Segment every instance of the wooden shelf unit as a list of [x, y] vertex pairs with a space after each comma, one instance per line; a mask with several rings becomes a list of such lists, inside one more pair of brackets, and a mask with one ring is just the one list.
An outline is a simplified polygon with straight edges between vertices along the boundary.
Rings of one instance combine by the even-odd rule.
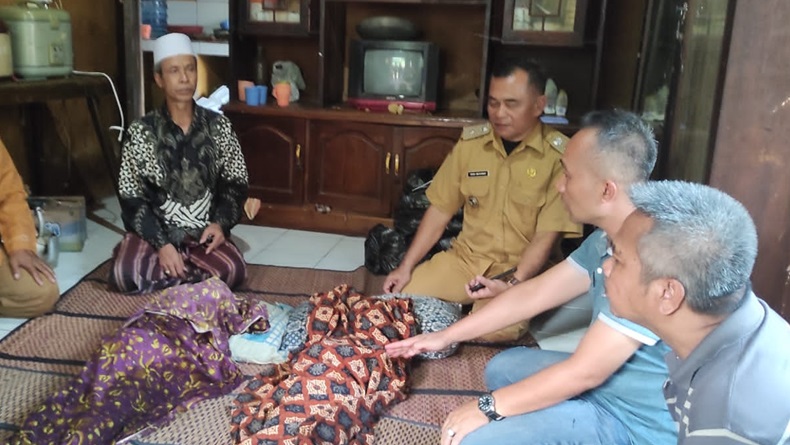
[[[571, 134], [577, 126], [574, 119], [595, 106], [600, 59], [605, 0], [580, 1], [590, 9], [586, 11], [583, 44], [572, 46], [545, 45], [533, 40], [505, 44], [501, 37], [506, 0], [319, 0], [304, 3], [303, 11], [320, 11], [317, 29], [285, 35], [276, 29], [244, 23], [247, 0], [231, 0], [230, 64], [235, 77], [230, 83], [233, 90], [238, 79], [251, 79], [257, 45], [262, 45], [270, 64], [278, 60], [292, 60], [300, 67], [307, 86], [301, 93], [300, 102], [281, 109], [270, 101], [266, 106], [251, 107], [237, 101], [224, 108], [235, 125], [250, 172], [250, 193], [265, 203], [254, 223], [362, 235], [377, 223], [389, 224], [402, 192], [403, 179], [413, 168], [438, 167], [457, 141], [463, 126], [484, 121], [488, 76], [494, 56], [517, 55], [533, 57], [545, 66], [550, 77], [569, 92], [571, 124], [560, 129]], [[397, 115], [361, 111], [345, 106], [348, 41], [357, 38], [356, 25], [365, 18], [378, 15], [393, 15], [409, 19], [423, 31], [419, 39], [436, 43], [441, 49], [441, 73], [439, 111], [432, 114], [409, 114]]]

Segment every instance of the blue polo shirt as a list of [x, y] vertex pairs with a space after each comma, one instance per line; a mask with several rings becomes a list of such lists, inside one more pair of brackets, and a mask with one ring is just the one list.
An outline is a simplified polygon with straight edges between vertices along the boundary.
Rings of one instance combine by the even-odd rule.
[[579, 248], [568, 257], [569, 262], [589, 275], [592, 284], [588, 292], [593, 302], [593, 322], [599, 320], [621, 333], [643, 344], [627, 362], [602, 385], [582, 394], [581, 397], [594, 402], [605, 409], [621, 421], [626, 428], [633, 444], [638, 445], [675, 445], [677, 441], [677, 428], [668, 411], [662, 392], [663, 385], [669, 375], [663, 357], [670, 350], [657, 336], [647, 329], [611, 313], [609, 301], [605, 294], [602, 264], [610, 255], [607, 235], [600, 229], [589, 235]]
[[671, 352], [666, 356], [670, 377], [666, 384], [664, 391], [670, 411], [679, 424], [679, 445], [790, 444], [790, 325], [750, 291], [741, 306], [704, 338], [684, 361]]

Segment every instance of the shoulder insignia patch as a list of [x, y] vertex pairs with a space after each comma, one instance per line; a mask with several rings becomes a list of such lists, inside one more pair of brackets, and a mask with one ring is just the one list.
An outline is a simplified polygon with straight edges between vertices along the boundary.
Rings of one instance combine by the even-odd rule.
[[485, 121], [485, 123], [470, 125], [464, 127], [461, 136], [461, 140], [468, 140], [473, 139], [489, 134], [491, 131], [491, 127], [489, 123]]
[[558, 131], [552, 131], [545, 137], [545, 141], [549, 143], [549, 145], [560, 153], [564, 153], [569, 138], [560, 132]]

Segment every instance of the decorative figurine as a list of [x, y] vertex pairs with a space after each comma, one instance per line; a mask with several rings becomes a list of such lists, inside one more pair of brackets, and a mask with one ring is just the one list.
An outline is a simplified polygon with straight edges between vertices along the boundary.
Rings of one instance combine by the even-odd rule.
[[[271, 77], [272, 89], [272, 93], [277, 99], [278, 106], [286, 106], [291, 102], [295, 102], [299, 100], [300, 95], [299, 90], [306, 87], [302, 74], [299, 68], [294, 62], [288, 61], [276, 61], [273, 65]], [[289, 91], [286, 98], [284, 94], [285, 88], [277, 85], [287, 83]]]
[[560, 117], [564, 117], [567, 113], [568, 99], [567, 92], [563, 89], [561, 89], [558, 94], [555, 109], [556, 115]]
[[557, 86], [553, 79], [549, 78], [546, 82], [544, 93], [547, 99], [546, 105], [544, 109], [544, 113], [550, 115], [555, 114], [556, 110], [556, 104], [557, 100], [558, 90]]

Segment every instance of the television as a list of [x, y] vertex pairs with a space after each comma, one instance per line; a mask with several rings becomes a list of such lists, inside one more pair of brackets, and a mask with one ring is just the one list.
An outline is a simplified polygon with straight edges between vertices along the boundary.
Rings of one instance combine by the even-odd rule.
[[437, 93], [439, 77], [439, 48], [435, 43], [418, 41], [368, 40], [351, 40], [350, 45], [348, 65], [348, 87], [347, 92], [348, 102], [357, 108], [378, 111], [387, 110], [391, 104], [401, 105], [405, 110], [422, 111], [434, 111], [436, 107]]

